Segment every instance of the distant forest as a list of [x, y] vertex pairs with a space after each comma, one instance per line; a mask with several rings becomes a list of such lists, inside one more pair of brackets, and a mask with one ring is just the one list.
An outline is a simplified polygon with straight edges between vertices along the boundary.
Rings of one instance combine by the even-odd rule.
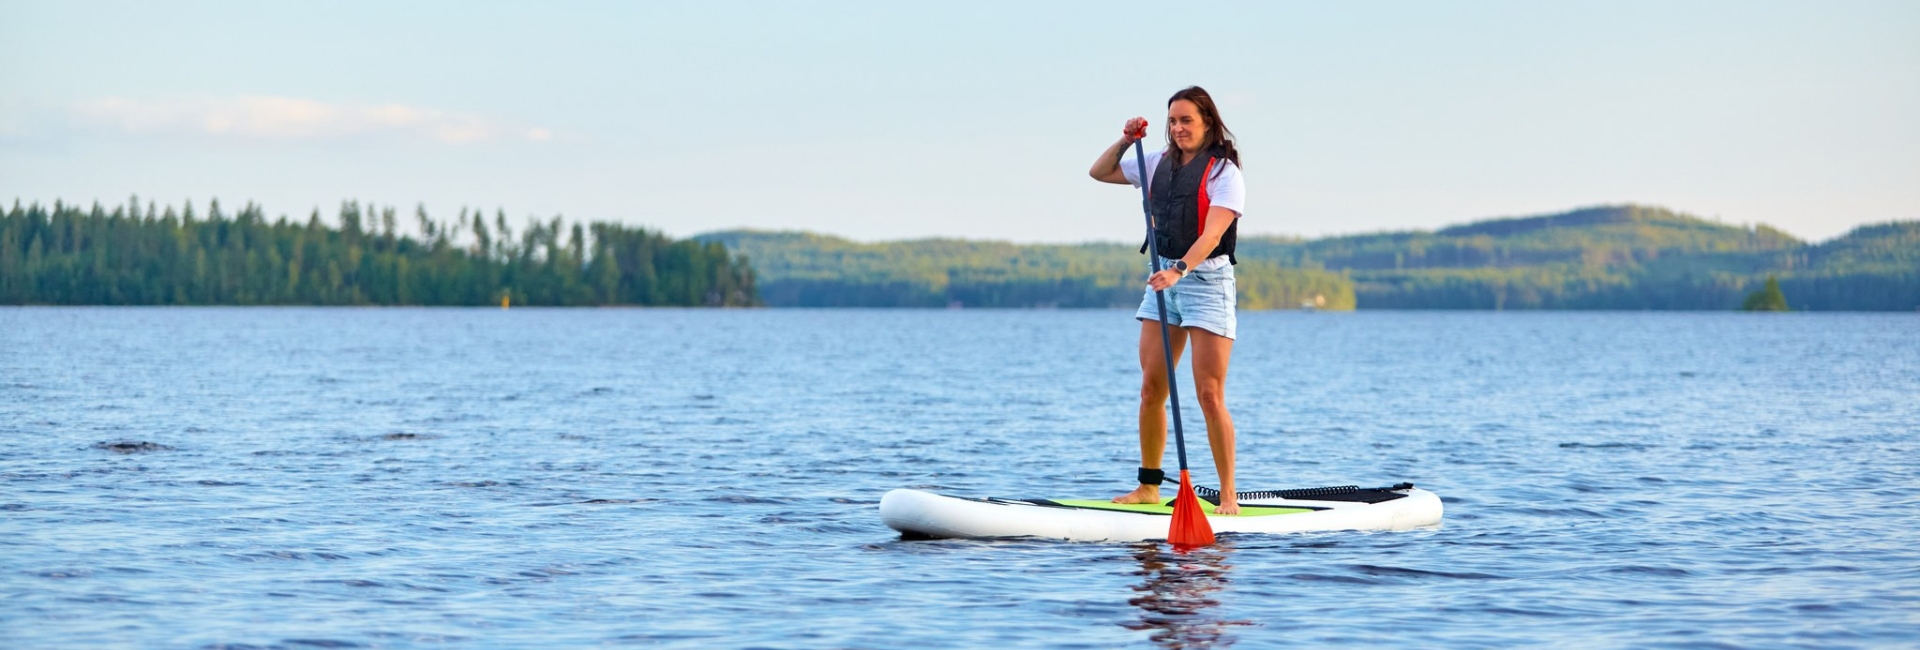
[[[1140, 299], [1147, 265], [1134, 244], [1026, 245], [993, 241], [938, 239], [867, 243], [805, 232], [726, 231], [678, 241], [651, 230], [618, 224], [528, 220], [516, 233], [503, 211], [463, 210], [448, 222], [415, 209], [411, 232], [402, 234], [394, 208], [347, 201], [330, 221], [316, 210], [303, 221], [270, 220], [253, 204], [228, 214], [215, 200], [200, 215], [192, 204], [163, 208], [135, 199], [122, 206], [29, 205], [0, 210], [0, 304], [205, 305], [494, 305], [636, 305], [826, 307], [1132, 308]], [[1825, 243], [1808, 243], [1766, 226], [1738, 227], [1649, 206], [1592, 207], [1553, 215], [1488, 220], [1440, 229], [1308, 239], [1246, 236], [1239, 243], [1238, 297], [1242, 309], [1627, 309], [1733, 310], [1773, 277], [1790, 310], [1914, 310], [1920, 307], [1920, 221], [1866, 225]]]
[[[1395, 232], [1311, 239], [1242, 236], [1238, 248], [1240, 306], [1244, 309], [1296, 308], [1305, 303], [1322, 308], [1732, 310], [1773, 275], [1794, 310], [1913, 310], [1920, 307], [1920, 221], [1864, 226], [1828, 242], [1811, 244], [1766, 226], [1738, 227], [1654, 207], [1626, 205], [1590, 208], [1550, 215], [1481, 221], [1434, 231]], [[1134, 246], [1119, 244], [1035, 245], [944, 239], [865, 243], [811, 233], [731, 231], [697, 237], [721, 243], [753, 260], [763, 301], [774, 306], [1129, 307], [1138, 304], [1147, 267]]]
[[516, 236], [503, 211], [489, 219], [481, 210], [464, 210], [452, 222], [433, 220], [421, 207], [412, 215], [419, 234], [400, 234], [395, 209], [347, 201], [329, 225], [316, 209], [304, 222], [268, 218], [252, 203], [230, 214], [215, 199], [201, 216], [190, 202], [178, 209], [141, 203], [136, 197], [123, 206], [19, 205], [0, 212], [0, 304], [135, 305], [495, 305], [507, 300], [516, 305], [629, 305], [724, 306], [757, 304], [754, 274], [748, 263], [718, 243], [671, 239], [657, 232], [611, 223], [567, 223], [560, 218], [528, 221]]
[[[698, 236], [700, 240], [722, 243], [753, 260], [764, 303], [778, 307], [939, 307], [1098, 308], [1138, 306], [1143, 294], [1148, 261], [1135, 248], [1117, 244], [1053, 245], [1022, 245], [1003, 242], [943, 239], [867, 244], [810, 233], [771, 233], [734, 231]], [[1292, 308], [1315, 300], [1328, 309], [1354, 309], [1353, 284], [1339, 274], [1315, 269], [1287, 268], [1268, 262], [1242, 263], [1237, 269], [1240, 307], [1250, 309]]]
[[1287, 265], [1337, 270], [1353, 279], [1361, 308], [1718, 310], [1739, 308], [1745, 297], [1775, 275], [1793, 310], [1913, 310], [1920, 306], [1920, 221], [1863, 226], [1829, 242], [1811, 244], [1764, 225], [1742, 228], [1653, 207], [1614, 205], [1543, 216], [1481, 221], [1430, 232], [1406, 232], [1293, 241], [1265, 238], [1242, 243], [1243, 254]]

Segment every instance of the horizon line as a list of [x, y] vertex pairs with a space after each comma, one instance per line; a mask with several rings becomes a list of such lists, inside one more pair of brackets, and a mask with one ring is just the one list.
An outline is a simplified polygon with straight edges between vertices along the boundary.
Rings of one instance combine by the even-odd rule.
[[[1716, 215], [1708, 217], [1656, 204], [1629, 202], [1582, 205], [1557, 211], [1515, 215], [1488, 216], [1449, 222], [1433, 228], [1391, 229], [1310, 235], [1291, 233], [1247, 233], [1243, 237], [1283, 239], [1302, 241], [1401, 234], [1435, 234], [1444, 229], [1495, 221], [1548, 217], [1595, 209], [1644, 208], [1657, 209], [1706, 222], [1740, 228], [1752, 232], [1764, 227], [1808, 244], [1824, 243], [1840, 239], [1866, 227], [1920, 221], [1920, 217], [1863, 221], [1827, 239], [1814, 241], [1764, 222], [1729, 223]], [[728, 227], [701, 231], [681, 238], [695, 239], [733, 232], [772, 234], [802, 234], [832, 237], [863, 245], [931, 241], [961, 241], [1001, 243], [1024, 246], [1132, 245], [1124, 241], [1099, 240], [1057, 241], [1019, 241], [1008, 239], [946, 235], [876, 239], [868, 239], [822, 231], [803, 229], [772, 229], [752, 227]], [[611, 221], [665, 232], [661, 228], [616, 217], [597, 219], [571, 219], [581, 223]], [[341, 205], [353, 204], [368, 210], [401, 207], [345, 198]], [[62, 205], [77, 207], [84, 204], [56, 198], [46, 205], [37, 200], [24, 203], [25, 207]], [[326, 211], [316, 204], [307, 216], [318, 213], [325, 224], [338, 225]], [[96, 197], [84, 206], [125, 208], [120, 202], [107, 203]], [[251, 199], [239, 203], [242, 210], [251, 207], [266, 213], [264, 205]], [[542, 221], [555, 217], [565, 218], [563, 212], [547, 217], [526, 214], [521, 218]], [[14, 196], [13, 206], [0, 206], [1, 211], [23, 206], [23, 197]], [[473, 209], [486, 215], [486, 208], [462, 205], [461, 212]], [[294, 220], [293, 213], [280, 211], [278, 219]], [[208, 197], [208, 204], [219, 202], [219, 197]], [[415, 206], [423, 210], [426, 203], [416, 201]], [[182, 205], [191, 205], [193, 198], [185, 198]], [[496, 206], [494, 212], [504, 212], [504, 208]], [[148, 198], [149, 207], [158, 202]], [[144, 198], [135, 193], [127, 198]]]

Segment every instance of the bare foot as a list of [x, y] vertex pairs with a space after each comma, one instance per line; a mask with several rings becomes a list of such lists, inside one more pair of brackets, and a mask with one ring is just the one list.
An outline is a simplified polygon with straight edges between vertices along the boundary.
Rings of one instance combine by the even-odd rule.
[[1161, 501], [1159, 494], [1159, 486], [1142, 484], [1133, 491], [1125, 495], [1113, 498], [1112, 502], [1120, 504], [1155, 504]]
[[1235, 515], [1239, 514], [1240, 510], [1236, 500], [1223, 497], [1221, 502], [1214, 510], [1214, 514], [1223, 515]]

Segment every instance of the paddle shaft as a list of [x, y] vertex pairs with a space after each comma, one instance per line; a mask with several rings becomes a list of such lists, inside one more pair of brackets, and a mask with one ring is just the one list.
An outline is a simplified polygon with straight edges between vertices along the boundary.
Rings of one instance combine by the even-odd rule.
[[[1176, 363], [1171, 344], [1164, 290], [1156, 290], [1155, 297], [1158, 311], [1169, 393], [1179, 469], [1183, 471], [1189, 469], [1181, 420], [1175, 368]], [[1152, 212], [1148, 186], [1150, 178], [1144, 163], [1144, 149], [1140, 139], [1135, 139], [1134, 144], [1143, 199], [1143, 209], [1146, 219], [1151, 271], [1156, 274], [1162, 270], [1157, 245], [1157, 223]]]

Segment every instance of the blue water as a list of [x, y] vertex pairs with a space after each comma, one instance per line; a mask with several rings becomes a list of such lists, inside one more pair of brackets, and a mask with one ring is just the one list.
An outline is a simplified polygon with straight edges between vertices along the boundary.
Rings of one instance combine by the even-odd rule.
[[[877, 519], [878, 497], [898, 486], [972, 495], [1104, 497], [1128, 489], [1134, 469], [1135, 325], [1124, 311], [177, 309], [0, 309], [0, 647], [522, 647], [600, 645], [820, 648], [977, 647], [1914, 647], [1920, 640], [1920, 317], [1913, 314], [1469, 313], [1244, 313], [1229, 384], [1245, 490], [1412, 481], [1445, 497], [1445, 524], [1416, 532], [1224, 537], [1218, 547], [1182, 555], [1156, 544], [902, 541]], [[1194, 453], [1202, 482], [1213, 483], [1206, 452]]]

